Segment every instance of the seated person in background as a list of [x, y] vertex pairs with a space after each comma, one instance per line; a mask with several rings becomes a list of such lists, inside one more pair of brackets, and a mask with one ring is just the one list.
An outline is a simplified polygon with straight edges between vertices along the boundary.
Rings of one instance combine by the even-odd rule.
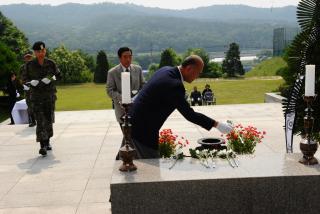
[[208, 84], [206, 84], [205, 88], [202, 93], [202, 97], [204, 105], [211, 105], [213, 102], [214, 97], [213, 99], [213, 97], [214, 95], [211, 89], [210, 90], [210, 85]]
[[190, 97], [191, 101], [191, 105], [194, 106], [196, 105], [194, 104], [198, 104], [200, 107], [202, 104], [202, 97], [200, 92], [198, 90], [197, 92], [197, 87], [194, 87], [193, 93], [192, 91]]
[[205, 88], [202, 93], [202, 96], [203, 98], [206, 92], [211, 92], [212, 94], [212, 89], [211, 91], [210, 86], [211, 85], [207, 84], [206, 83]]

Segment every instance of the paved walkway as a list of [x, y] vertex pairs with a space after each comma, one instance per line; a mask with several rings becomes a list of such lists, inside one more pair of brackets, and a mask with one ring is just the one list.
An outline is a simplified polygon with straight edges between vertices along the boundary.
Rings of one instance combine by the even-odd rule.
[[[28, 213], [72, 214], [89, 213], [99, 214], [104, 213], [111, 213], [111, 207], [108, 201], [110, 192], [109, 188], [115, 156], [119, 148], [122, 137], [120, 129], [115, 119], [113, 110], [103, 110], [99, 111], [89, 111], [57, 112], [54, 128], [55, 135], [52, 139], [53, 151], [45, 158], [38, 156], [39, 145], [35, 143], [35, 128], [30, 128], [25, 125], [8, 126], [4, 124], [0, 125], [0, 214], [15, 213], [13, 214]], [[240, 122], [245, 125], [253, 125], [267, 133], [264, 143], [257, 146], [256, 156], [262, 153], [284, 153], [285, 149], [283, 125], [284, 121], [281, 104], [250, 104], [248, 105], [235, 105], [198, 107], [194, 109], [218, 120], [225, 120], [230, 119], [236, 123]], [[185, 120], [178, 112], [174, 112], [163, 128], [172, 128], [175, 133], [185, 137], [191, 141], [191, 146], [196, 146], [196, 139], [208, 136], [220, 136], [219, 132], [215, 130], [207, 131]], [[298, 152], [298, 143], [295, 143], [295, 151]]]

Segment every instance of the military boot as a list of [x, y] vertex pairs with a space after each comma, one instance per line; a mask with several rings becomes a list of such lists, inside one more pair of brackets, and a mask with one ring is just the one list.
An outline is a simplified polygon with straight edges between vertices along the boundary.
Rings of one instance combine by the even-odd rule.
[[47, 154], [47, 150], [46, 147], [45, 143], [46, 145], [45, 141], [40, 141], [40, 147], [41, 147], [39, 151], [39, 155], [40, 154], [44, 156], [48, 155]]
[[53, 150], [52, 149], [52, 147], [50, 143], [50, 140], [49, 139], [45, 141], [46, 143], [46, 149], [49, 151]]

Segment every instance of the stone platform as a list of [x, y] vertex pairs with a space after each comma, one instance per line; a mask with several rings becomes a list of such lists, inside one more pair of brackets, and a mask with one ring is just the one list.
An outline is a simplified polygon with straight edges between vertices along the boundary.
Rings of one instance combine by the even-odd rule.
[[[111, 177], [115, 162], [115, 157], [121, 143], [122, 135], [119, 125], [116, 121], [113, 110], [102, 110], [98, 111], [85, 111], [57, 112], [54, 127], [54, 136], [52, 140], [53, 150], [45, 159], [38, 155], [39, 144], [35, 143], [35, 128], [30, 128], [25, 125], [8, 126], [9, 121], [0, 124], [0, 214], [48, 213], [53, 214], [111, 213], [111, 206], [109, 202]], [[283, 126], [284, 122], [281, 104], [274, 103], [270, 104], [224, 105], [195, 107], [196, 110], [220, 121], [230, 120], [245, 125], [253, 125], [267, 133], [264, 143], [257, 145], [256, 156], [269, 155], [285, 155], [285, 146]], [[188, 139], [193, 147], [197, 146], [197, 140], [204, 137], [221, 136], [217, 130], [207, 131], [185, 120], [179, 112], [174, 112], [162, 128], [171, 128], [175, 133]], [[187, 176], [195, 176], [204, 169], [200, 166], [200, 170], [190, 171]], [[295, 137], [294, 151], [299, 152], [298, 145], [299, 137]], [[138, 172], [142, 173], [143, 167], [140, 167]]]
[[140, 160], [135, 162], [138, 167], [138, 171], [131, 173], [124, 173], [117, 170], [121, 162], [116, 162], [111, 183], [112, 213], [117, 214], [133, 213], [146, 214], [174, 214], [178, 213], [191, 214], [198, 213], [204, 214], [208, 213], [221, 214], [240, 214], [255, 213], [259, 214], [284, 213], [298, 214], [305, 213], [315, 214], [319, 213], [320, 205], [319, 201], [320, 195], [320, 166], [305, 166], [298, 163], [301, 154], [282, 155], [278, 154], [255, 156], [241, 156], [237, 158], [240, 164], [239, 168], [232, 168], [226, 160], [217, 159], [215, 168], [206, 168], [200, 164], [198, 160], [189, 158], [180, 161], [170, 170], [172, 162], [167, 160]]

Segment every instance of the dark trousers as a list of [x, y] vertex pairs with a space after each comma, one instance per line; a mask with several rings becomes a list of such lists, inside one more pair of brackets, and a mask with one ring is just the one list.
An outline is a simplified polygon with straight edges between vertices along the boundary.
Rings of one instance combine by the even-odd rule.
[[136, 152], [136, 159], [155, 159], [160, 158], [160, 155], [159, 150], [154, 149], [150, 147], [146, 146], [142, 143], [134, 139], [133, 138], [133, 142]]
[[44, 101], [42, 102], [34, 103], [33, 102], [35, 119], [37, 124], [36, 131], [37, 142], [45, 141], [50, 139], [53, 135], [53, 118], [54, 114], [52, 102], [50, 101]]
[[202, 106], [202, 101], [193, 101], [192, 100], [191, 105], [194, 106], [197, 104], [200, 106]]
[[11, 122], [11, 124], [14, 124], [14, 121], [12, 115], [12, 111], [16, 102], [16, 99], [14, 98], [10, 98], [9, 101], [9, 110]]
[[[132, 143], [134, 148], [136, 151], [136, 155], [135, 159], [151, 159], [160, 158], [160, 154], [158, 150], [152, 148], [144, 145], [144, 144], [140, 142], [135, 139], [132, 139]], [[124, 146], [125, 144], [125, 139], [124, 136], [122, 140], [121, 146], [120, 148]], [[116, 157], [116, 160], [120, 160], [120, 157], [119, 152]], [[122, 126], [122, 123], [119, 123], [121, 129], [123, 134], [124, 134]]]
[[34, 113], [32, 107], [32, 103], [30, 101], [30, 94], [27, 94], [30, 92], [27, 92], [26, 97], [26, 102], [28, 109], [27, 107], [28, 116], [29, 124], [35, 124], [35, 118]]

